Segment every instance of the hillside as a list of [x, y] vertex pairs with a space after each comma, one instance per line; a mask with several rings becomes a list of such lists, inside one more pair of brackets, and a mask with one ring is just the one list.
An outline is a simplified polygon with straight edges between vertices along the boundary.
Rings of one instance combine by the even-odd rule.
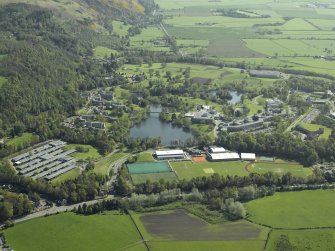
[[101, 25], [102, 23], [103, 14], [108, 12], [113, 15], [109, 16], [112, 19], [118, 18], [120, 15], [125, 17], [126, 16], [133, 12], [138, 13], [144, 13], [144, 7], [136, 0], [129, 0], [125, 1], [121, 0], [103, 0], [99, 1], [85, 0], [76, 0], [72, 1], [66, 0], [29, 0], [27, 1], [23, 0], [1, 0], [1, 5], [22, 3], [29, 4], [37, 6], [51, 10], [58, 14], [58, 16], [66, 20], [73, 19], [82, 21], [89, 20], [94, 23]]
[[[144, 7], [136, 1], [93, 1], [87, 0], [67, 1], [63, 0], [29, 1], [30, 4], [22, 3], [27, 1], [13, 0], [4, 0], [0, 6], [0, 75], [3, 80], [0, 89], [0, 138], [19, 135], [26, 131], [35, 133], [43, 140], [65, 134], [60, 127], [61, 122], [67, 117], [72, 115], [82, 106], [82, 101], [79, 97], [79, 91], [107, 85], [106, 81], [101, 77], [110, 74], [106, 72], [104, 66], [96, 63], [92, 57], [94, 48], [98, 46], [107, 46], [112, 49], [119, 50], [123, 49], [126, 43], [125, 38], [113, 33], [113, 22], [117, 20], [129, 24], [129, 28], [135, 21], [139, 24], [145, 23]], [[0, 148], [0, 156], [5, 156], [16, 150], [8, 146]]]

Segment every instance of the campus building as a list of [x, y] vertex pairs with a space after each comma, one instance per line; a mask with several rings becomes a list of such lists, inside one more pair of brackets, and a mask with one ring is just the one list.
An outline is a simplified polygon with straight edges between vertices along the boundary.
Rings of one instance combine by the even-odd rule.
[[256, 161], [256, 154], [254, 153], [241, 153], [241, 160], [250, 161]]
[[214, 161], [222, 161], [235, 160], [239, 160], [240, 158], [239, 154], [235, 152], [223, 152], [221, 153], [209, 153], [208, 156], [209, 160]]
[[155, 157], [159, 160], [168, 160], [185, 159], [186, 157], [185, 152], [182, 150], [157, 150], [159, 151], [155, 151]]

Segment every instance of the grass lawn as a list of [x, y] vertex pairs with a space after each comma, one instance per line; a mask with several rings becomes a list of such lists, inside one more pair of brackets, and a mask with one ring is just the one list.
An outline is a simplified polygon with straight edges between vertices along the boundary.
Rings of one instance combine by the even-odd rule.
[[227, 250], [232, 251], [242, 251], [246, 250], [251, 251], [256, 251], [260, 250], [264, 245], [264, 241], [254, 240], [241, 240], [239, 241], [170, 241], [168, 242], [164, 241], [158, 242], [160, 241], [149, 242], [150, 250], [155, 251], [168, 251], [172, 250], [177, 251], [202, 251], [206, 250], [217, 251]]
[[[315, 230], [276, 230], [272, 231], [266, 250], [268, 251], [273, 250], [281, 250], [280, 245], [282, 248], [284, 243], [290, 243], [286, 250], [288, 250], [291, 246], [292, 250], [333, 250], [335, 245], [335, 230], [331, 229], [317, 229]], [[282, 243], [281, 245], [278, 243]]]
[[246, 206], [249, 213], [249, 219], [256, 223], [267, 225], [272, 227], [292, 229], [297, 228], [324, 227], [335, 227], [335, 202], [334, 198], [335, 194], [335, 190], [315, 190], [313, 191], [285, 192], [281, 193], [277, 193], [273, 196], [255, 200], [247, 203]]
[[139, 158], [138, 156], [137, 162], [154, 162], [154, 160], [152, 156], [152, 153], [150, 152], [142, 152], [141, 154], [140, 152]]
[[90, 145], [72, 144], [71, 144], [64, 147], [65, 150], [75, 149], [77, 147], [82, 147], [89, 150], [87, 151], [89, 152], [76, 152], [71, 155], [77, 160], [97, 159], [101, 156], [100, 155], [97, 149]]
[[81, 168], [77, 167], [59, 176], [51, 181], [52, 184], [55, 185], [61, 184], [63, 182], [67, 180], [73, 180], [79, 176], [80, 174], [80, 169]]
[[0, 87], [7, 82], [7, 78], [6, 78], [2, 76], [0, 76]]
[[99, 46], [94, 48], [94, 57], [100, 59], [106, 58], [105, 57], [105, 56], [110, 57], [111, 53], [115, 54], [119, 53], [117, 51], [106, 47]]
[[30, 144], [35, 141], [37, 141], [37, 136], [36, 136], [31, 133], [23, 133], [22, 136], [19, 136], [8, 140], [6, 143], [9, 146], [16, 146], [16, 147], [20, 145], [25, 146], [29, 145]]
[[150, 180], [152, 182], [158, 182], [162, 179], [170, 182], [178, 179], [175, 173], [173, 172], [166, 172], [164, 173], [159, 173], [141, 174], [131, 174], [131, 178], [134, 184], [137, 184], [144, 183], [148, 180]]
[[95, 163], [95, 167], [93, 171], [94, 172], [98, 174], [105, 175], [107, 175], [109, 171], [112, 164], [118, 160], [123, 158], [129, 154], [123, 153], [113, 153], [115, 154], [111, 154], [100, 160]]
[[135, 245], [140, 243], [140, 236], [129, 216], [125, 215], [118, 215], [113, 212], [109, 212], [104, 215], [78, 216], [72, 213], [65, 213], [53, 216], [39, 218], [15, 225], [15, 227], [5, 230], [6, 239], [9, 245], [17, 251], [55, 251], [62, 250], [81, 251], [88, 250], [129, 250], [136, 250], [140, 251], [145, 250], [141, 245]]
[[280, 163], [277, 161], [274, 163], [264, 163], [259, 162], [255, 164], [251, 165], [249, 170], [252, 172], [260, 173], [266, 173], [270, 171], [279, 174], [284, 174], [288, 172], [292, 173], [293, 176], [302, 177], [306, 177], [312, 174], [313, 173], [311, 168], [303, 167], [302, 165], [295, 163], [286, 162]]
[[218, 162], [199, 162], [197, 163], [189, 161], [181, 161], [179, 162], [172, 162], [170, 163], [172, 167], [176, 172], [179, 178], [180, 179], [184, 179], [189, 180], [196, 177], [211, 176], [214, 172], [224, 176], [228, 175], [232, 175], [245, 176], [249, 174], [244, 168], [247, 163], [238, 161]]
[[324, 133], [320, 135], [319, 139], [328, 139], [332, 132], [332, 129], [329, 128], [321, 125], [315, 124], [310, 124], [302, 122], [298, 123], [306, 129], [310, 131], [316, 131], [320, 129], [318, 128], [324, 128]]

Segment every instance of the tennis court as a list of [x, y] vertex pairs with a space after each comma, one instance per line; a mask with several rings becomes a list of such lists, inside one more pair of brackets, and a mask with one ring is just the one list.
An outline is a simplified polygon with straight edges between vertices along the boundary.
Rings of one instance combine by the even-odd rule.
[[171, 172], [172, 170], [168, 162], [146, 162], [144, 163], [140, 163], [128, 164], [127, 166], [130, 174], [141, 174], [154, 173], [158, 173]]
[[206, 160], [205, 156], [192, 156], [192, 161], [195, 162], [207, 162], [207, 158]]

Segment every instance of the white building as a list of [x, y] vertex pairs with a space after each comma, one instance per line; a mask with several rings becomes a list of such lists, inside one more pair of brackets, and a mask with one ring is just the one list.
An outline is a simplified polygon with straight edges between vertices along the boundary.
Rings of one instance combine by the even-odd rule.
[[209, 156], [210, 160], [215, 161], [222, 161], [235, 160], [239, 160], [240, 158], [239, 154], [235, 152], [224, 152], [222, 153], [209, 153]]
[[256, 159], [256, 154], [254, 153], [241, 153], [241, 158], [242, 160], [251, 161], [255, 161]]
[[209, 147], [210, 152], [213, 153], [223, 153], [228, 151], [224, 148], [222, 147], [218, 147], [212, 146], [214, 147]]
[[181, 159], [185, 159], [185, 152], [182, 150], [160, 150], [155, 152], [155, 155], [158, 160], [166, 160]]

